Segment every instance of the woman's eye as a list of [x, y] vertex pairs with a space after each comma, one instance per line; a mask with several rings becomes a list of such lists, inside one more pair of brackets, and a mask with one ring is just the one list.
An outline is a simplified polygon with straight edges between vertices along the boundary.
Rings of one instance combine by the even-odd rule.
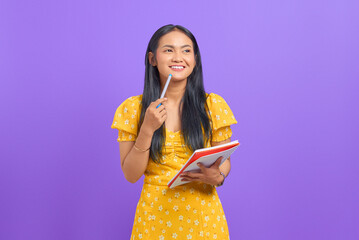
[[191, 50], [188, 49], [184, 50], [184, 52], [189, 53], [190, 51]]
[[165, 52], [172, 52], [172, 49], [166, 49]]

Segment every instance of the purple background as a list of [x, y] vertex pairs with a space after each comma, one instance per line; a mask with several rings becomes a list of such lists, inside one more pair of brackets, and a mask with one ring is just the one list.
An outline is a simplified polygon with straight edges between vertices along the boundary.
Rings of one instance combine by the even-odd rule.
[[1, 126], [0, 197], [0, 239], [9, 240], [37, 239], [68, 240], [129, 239], [136, 206], [142, 186], [142, 179], [134, 185], [126, 182], [121, 170], [116, 130], [110, 128], [116, 108], [128, 97], [142, 93], [144, 73], [144, 55], [150, 36], [160, 27], [169, 23], [180, 24], [190, 29], [196, 37], [202, 54], [206, 91], [223, 95], [238, 119], [233, 138], [243, 143], [233, 157], [231, 174], [219, 192], [228, 221], [231, 239], [250, 240], [359, 239], [359, 160], [358, 148], [359, 32], [359, 1], [327, 0], [268, 1], [262, 0], [224, 1], [108, 1], [104, 0], [32, 1], [0, 1], [0, 116]]

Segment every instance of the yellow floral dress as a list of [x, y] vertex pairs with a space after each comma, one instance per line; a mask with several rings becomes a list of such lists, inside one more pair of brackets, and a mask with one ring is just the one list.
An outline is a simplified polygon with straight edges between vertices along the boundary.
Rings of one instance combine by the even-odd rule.
[[[223, 209], [215, 187], [204, 183], [194, 182], [178, 186], [172, 189], [168, 188], [167, 184], [181, 168], [191, 155], [192, 153], [183, 143], [183, 139], [181, 131], [173, 132], [166, 129], [166, 139], [163, 154], [162, 164], [154, 163], [150, 158], [145, 174], [144, 182], [141, 195], [138, 202], [132, 231], [131, 240], [143, 239], [146, 240], [156, 240], [215, 239], [224, 240], [229, 239], [228, 227]], [[119, 130], [118, 141], [135, 141], [137, 134], [137, 125], [140, 116], [142, 95], [127, 98], [117, 109], [111, 127]], [[231, 137], [232, 133], [230, 125], [237, 122], [231, 110], [223, 98], [218, 95], [212, 93], [207, 95], [207, 102], [212, 120], [213, 136], [212, 141], [219, 142], [227, 139]]]

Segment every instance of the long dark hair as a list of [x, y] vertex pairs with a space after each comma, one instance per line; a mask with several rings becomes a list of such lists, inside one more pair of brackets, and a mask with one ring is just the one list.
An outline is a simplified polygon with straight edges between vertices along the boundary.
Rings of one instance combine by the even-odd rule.
[[[145, 77], [144, 88], [142, 98], [142, 106], [138, 130], [139, 131], [144, 119], [146, 110], [150, 104], [152, 102], [160, 98], [161, 88], [159, 73], [157, 67], [150, 64], [149, 59], [149, 52], [154, 53], [154, 59], [156, 59], [156, 52], [159, 40], [162, 36], [170, 32], [177, 30], [181, 31], [191, 39], [193, 44], [196, 64], [192, 72], [188, 78], [184, 95], [181, 101], [182, 106], [181, 129], [185, 145], [192, 151], [204, 147], [207, 142], [211, 139], [211, 135], [212, 129], [208, 107], [206, 103], [206, 94], [204, 89], [202, 67], [200, 52], [195, 38], [191, 32], [183, 26], [170, 24], [160, 28], [155, 32], [150, 40], [146, 51], [145, 62]], [[150, 150], [150, 157], [155, 162], [160, 163], [162, 158], [162, 149], [166, 136], [167, 135], [163, 124], [161, 127], [154, 132], [152, 139]]]

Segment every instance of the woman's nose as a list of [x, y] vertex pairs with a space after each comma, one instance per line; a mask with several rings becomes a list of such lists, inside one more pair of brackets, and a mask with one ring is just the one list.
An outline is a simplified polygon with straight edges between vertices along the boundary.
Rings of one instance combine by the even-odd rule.
[[173, 56], [172, 60], [176, 62], [181, 62], [182, 60], [182, 54], [180, 52], [176, 51], [175, 51], [173, 55]]

